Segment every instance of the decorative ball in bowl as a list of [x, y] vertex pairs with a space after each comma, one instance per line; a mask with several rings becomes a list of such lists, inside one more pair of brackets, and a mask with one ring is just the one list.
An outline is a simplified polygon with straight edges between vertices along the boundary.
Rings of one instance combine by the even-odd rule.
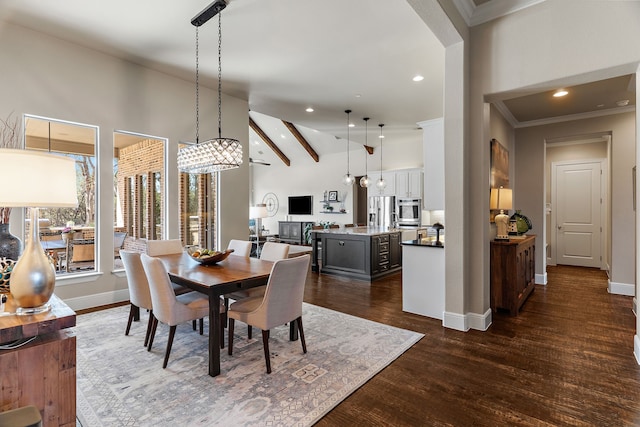
[[188, 249], [187, 251], [191, 258], [201, 264], [206, 265], [215, 264], [227, 258], [235, 250], [233, 249], [222, 251], [211, 250], [204, 248], [193, 247]]

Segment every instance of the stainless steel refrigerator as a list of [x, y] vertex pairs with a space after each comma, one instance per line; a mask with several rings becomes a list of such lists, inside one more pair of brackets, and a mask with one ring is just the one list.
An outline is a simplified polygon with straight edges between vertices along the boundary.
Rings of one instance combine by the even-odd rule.
[[392, 227], [396, 219], [395, 206], [395, 196], [373, 196], [369, 198], [369, 226], [374, 227]]

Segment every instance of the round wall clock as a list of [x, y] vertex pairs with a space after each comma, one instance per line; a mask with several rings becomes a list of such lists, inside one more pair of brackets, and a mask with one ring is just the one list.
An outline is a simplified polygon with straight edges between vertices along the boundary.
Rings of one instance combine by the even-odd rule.
[[267, 212], [269, 216], [270, 217], [274, 216], [277, 212], [279, 207], [279, 204], [277, 196], [274, 193], [270, 192], [263, 197], [262, 203], [266, 205]]

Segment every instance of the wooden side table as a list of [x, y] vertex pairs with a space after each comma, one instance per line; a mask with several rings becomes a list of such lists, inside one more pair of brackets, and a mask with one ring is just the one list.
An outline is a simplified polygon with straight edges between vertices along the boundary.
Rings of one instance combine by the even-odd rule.
[[529, 235], [522, 239], [512, 239], [505, 241], [491, 241], [490, 267], [491, 287], [491, 307], [494, 311], [498, 309], [507, 309], [512, 316], [517, 315], [522, 305], [535, 287], [535, 235]]
[[76, 313], [54, 294], [50, 301], [52, 307], [49, 312], [33, 315], [17, 316], [6, 312], [15, 312], [15, 306], [10, 296], [5, 306], [5, 312], [0, 313], [0, 364], [2, 368], [2, 375], [0, 391], [0, 410], [5, 411], [33, 404], [41, 413], [43, 426], [53, 426], [76, 427], [76, 338], [73, 328], [76, 323]]

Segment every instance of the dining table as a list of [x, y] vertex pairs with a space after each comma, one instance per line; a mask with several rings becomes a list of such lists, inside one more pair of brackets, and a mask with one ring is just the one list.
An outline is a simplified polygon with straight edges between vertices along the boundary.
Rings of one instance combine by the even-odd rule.
[[240, 256], [230, 255], [225, 259], [215, 264], [205, 265], [193, 259], [186, 251], [180, 254], [172, 254], [156, 256], [163, 262], [172, 282], [207, 295], [209, 300], [209, 340], [208, 344], [209, 362], [208, 372], [210, 376], [216, 376], [220, 374], [220, 342], [225, 338], [221, 334], [220, 303], [220, 296], [236, 291], [266, 285], [274, 262]]

